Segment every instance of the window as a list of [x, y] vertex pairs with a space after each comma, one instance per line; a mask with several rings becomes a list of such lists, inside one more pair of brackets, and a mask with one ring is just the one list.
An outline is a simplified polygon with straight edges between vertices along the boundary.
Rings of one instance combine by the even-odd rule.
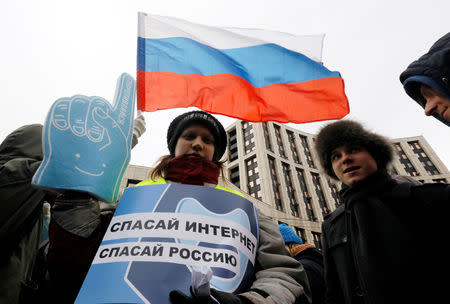
[[302, 192], [303, 197], [306, 208], [307, 215], [309, 220], [314, 221], [318, 220], [317, 219], [314, 213], [311, 200], [311, 197], [308, 191], [304, 172], [302, 169], [296, 168], [298, 178]]
[[272, 152], [273, 152], [270, 136], [270, 135], [267, 122], [263, 122], [263, 128], [265, 141], [266, 149]]
[[447, 183], [445, 178], [440, 178], [442, 179], [433, 179], [433, 182], [436, 183]]
[[229, 132], [229, 161], [231, 162], [237, 159], [238, 157], [238, 152], [237, 141], [236, 130], [234, 129]]
[[322, 250], [321, 238], [321, 234], [317, 232], [312, 232], [312, 233], [314, 240], [314, 245], [315, 245], [317, 249]]
[[331, 191], [331, 194], [335, 202], [335, 208], [336, 208], [343, 203], [342, 202], [339, 196], [339, 192], [336, 185], [327, 179], [328, 184]]
[[286, 155], [283, 143], [281, 136], [281, 133], [280, 126], [274, 124], [274, 128], [277, 142], [279, 150], [279, 153], [281, 157], [286, 158]]
[[286, 188], [290, 204], [291, 213], [292, 215], [297, 217], [299, 216], [298, 205], [298, 204], [295, 197], [295, 190], [292, 182], [290, 166], [286, 163], [282, 163], [283, 173], [285, 178]]
[[413, 176], [417, 176], [419, 175], [415, 168], [413, 166], [399, 143], [395, 143], [394, 145], [397, 151], [399, 158], [400, 164], [401, 162], [404, 167], [404, 168], [408, 175]]
[[252, 158], [246, 160], [247, 176], [248, 188], [248, 192], [249, 194], [257, 199], [261, 200], [262, 198], [260, 182], [258, 166], [257, 165], [256, 157], [252, 157]]
[[307, 137], [302, 135], [299, 135], [304, 149], [304, 151], [308, 165], [309, 167], [314, 168], [315, 168], [315, 165], [312, 156], [307, 139]]
[[248, 122], [244, 121], [242, 121], [242, 127], [244, 142], [245, 152], [246, 154], [256, 149], [254, 134], [253, 126]]
[[268, 158], [270, 171], [271, 178], [272, 182], [272, 186], [274, 194], [274, 200], [276, 209], [282, 211], [283, 209], [281, 197], [280, 192], [280, 184], [278, 181], [276, 169], [275, 160], [274, 158], [269, 156]]
[[302, 238], [303, 242], [306, 243], [307, 243], [306, 234], [304, 229], [294, 226], [294, 229], [297, 235]]
[[239, 166], [233, 167], [235, 168], [230, 169], [230, 180], [236, 187], [240, 188], [240, 179], [239, 170]]
[[433, 175], [437, 175], [441, 173], [439, 171], [431, 161], [423, 149], [418, 141], [410, 141], [412, 142], [408, 142], [413, 152], [418, 158], [418, 159], [421, 163], [428, 174]]
[[321, 207], [322, 213], [323, 216], [328, 215], [326, 214], [330, 213], [330, 209], [328, 208], [324, 194], [321, 186], [319, 174], [313, 173], [311, 171], [311, 174], [316, 193], [318, 198], [320, 207]]
[[294, 162], [298, 164], [301, 164], [301, 159], [300, 161], [299, 155], [297, 149], [295, 145], [295, 136], [293, 132], [289, 131], [287, 131], [287, 135], [289, 140], [289, 143], [293, 158]]
[[127, 186], [126, 184], [127, 189], [129, 187], [133, 187], [139, 183], [140, 182], [142, 181], [140, 180], [128, 179], [127, 182]]

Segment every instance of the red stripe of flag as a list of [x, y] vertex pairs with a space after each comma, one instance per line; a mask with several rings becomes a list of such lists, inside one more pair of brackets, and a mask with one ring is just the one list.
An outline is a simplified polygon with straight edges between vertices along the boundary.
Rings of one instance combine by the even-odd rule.
[[331, 77], [312, 80], [298, 83], [280, 84], [275, 84], [262, 87], [254, 87], [244, 79], [230, 74], [221, 74], [205, 76], [194, 74], [187, 75], [176, 73], [159, 71], [155, 72], [146, 72], [137, 70], [137, 92], [138, 108], [143, 111], [153, 111], [173, 108], [196, 107], [211, 113], [224, 115], [248, 121], [256, 122], [267, 121], [302, 123], [342, 118], [349, 113], [349, 106], [345, 96], [343, 79], [339, 77]]

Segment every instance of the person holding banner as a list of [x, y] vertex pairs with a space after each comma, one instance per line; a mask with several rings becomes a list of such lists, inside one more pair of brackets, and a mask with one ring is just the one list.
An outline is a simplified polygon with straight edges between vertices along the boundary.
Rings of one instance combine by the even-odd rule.
[[[73, 303], [111, 220], [112, 214], [103, 212], [99, 209], [98, 199], [86, 192], [78, 191], [66, 192], [66, 197], [58, 198], [52, 210], [52, 222], [50, 226], [50, 248], [48, 256], [53, 281], [58, 285], [55, 289], [57, 303]], [[173, 290], [166, 296], [173, 304], [184, 303], [248, 303], [261, 304], [284, 303], [309, 303], [311, 297], [309, 284], [303, 266], [288, 254], [283, 245], [283, 240], [276, 224], [267, 217], [259, 215], [259, 239], [257, 243], [254, 273], [244, 292], [238, 295], [209, 288], [195, 290], [191, 297], [178, 290]], [[242, 193], [218, 186], [218, 180], [222, 165], [220, 160], [225, 152], [227, 144], [227, 135], [219, 121], [211, 115], [202, 111], [193, 111], [181, 115], [174, 119], [167, 132], [167, 141], [170, 154], [161, 158], [159, 163], [151, 174], [151, 179], [141, 182], [138, 186], [157, 184], [177, 184], [198, 185], [220, 189], [242, 197]], [[77, 303], [83, 303], [78, 294]]]
[[[170, 154], [160, 158], [159, 162], [150, 175], [150, 179], [141, 182], [137, 186], [171, 183], [210, 186], [242, 196], [239, 192], [226, 188], [218, 186], [218, 180], [222, 166], [220, 160], [225, 152], [227, 144], [227, 135], [221, 123], [214, 117], [208, 113], [201, 111], [190, 111], [175, 118], [170, 125], [167, 134], [167, 143]], [[267, 217], [259, 215], [260, 235], [256, 258], [255, 278], [247, 292], [236, 295], [216, 290], [211, 288], [210, 294], [199, 294], [192, 290], [190, 296], [176, 290], [170, 291], [170, 299], [172, 304], [196, 303], [253, 303], [258, 304], [281, 303], [308, 303], [310, 296], [308, 281], [303, 266], [290, 256], [283, 246], [283, 240], [276, 224]]]

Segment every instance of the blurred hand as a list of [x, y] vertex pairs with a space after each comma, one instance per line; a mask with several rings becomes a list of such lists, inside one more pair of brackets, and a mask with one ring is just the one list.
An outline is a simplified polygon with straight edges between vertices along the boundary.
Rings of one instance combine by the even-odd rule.
[[142, 113], [141, 113], [134, 119], [134, 123], [133, 134], [134, 134], [139, 138], [146, 130], [146, 124], [145, 119]]
[[132, 143], [132, 148], [138, 143], [138, 139], [146, 130], [146, 124], [145, 119], [142, 113], [141, 112], [134, 120], [133, 134]]
[[135, 81], [129, 74], [122, 74], [118, 81], [113, 105], [103, 98], [78, 95], [58, 99], [51, 107], [44, 126], [43, 135], [43, 145], [44, 159], [31, 182], [35, 185], [49, 189], [67, 189], [88, 192], [105, 201], [114, 202], [117, 198], [121, 180], [129, 161], [133, 128], [133, 120], [135, 104]]

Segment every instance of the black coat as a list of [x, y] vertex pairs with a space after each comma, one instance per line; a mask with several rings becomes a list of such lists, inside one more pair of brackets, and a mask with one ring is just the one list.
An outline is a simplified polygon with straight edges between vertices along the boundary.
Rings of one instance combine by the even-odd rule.
[[35, 261], [39, 246], [39, 239], [42, 228], [43, 215], [42, 208], [46, 194], [43, 190], [32, 187], [31, 182], [32, 178], [42, 161], [42, 154], [41, 141], [42, 125], [35, 124], [21, 127], [8, 135], [0, 145], [0, 261], [0, 303], [31, 303], [29, 299], [33, 298], [33, 303], [38, 303], [35, 278], [32, 272], [36, 265]]
[[320, 304], [325, 303], [325, 294], [326, 288], [325, 284], [324, 273], [323, 256], [321, 252], [315, 248], [307, 248], [300, 251], [295, 255], [295, 259], [297, 259], [303, 266], [307, 274], [308, 279], [310, 286], [312, 294], [312, 304]]
[[430, 184], [416, 185], [408, 183], [399, 183], [386, 174], [378, 172], [347, 189], [342, 190], [340, 194], [344, 204], [326, 217], [322, 227], [325, 269], [325, 277], [327, 285], [327, 303], [435, 303], [432, 299], [443, 294], [445, 289], [439, 288], [444, 272], [444, 264], [448, 266], [447, 256], [442, 249], [442, 237], [446, 238], [448, 229], [445, 224], [450, 202], [450, 186], [446, 184]]

